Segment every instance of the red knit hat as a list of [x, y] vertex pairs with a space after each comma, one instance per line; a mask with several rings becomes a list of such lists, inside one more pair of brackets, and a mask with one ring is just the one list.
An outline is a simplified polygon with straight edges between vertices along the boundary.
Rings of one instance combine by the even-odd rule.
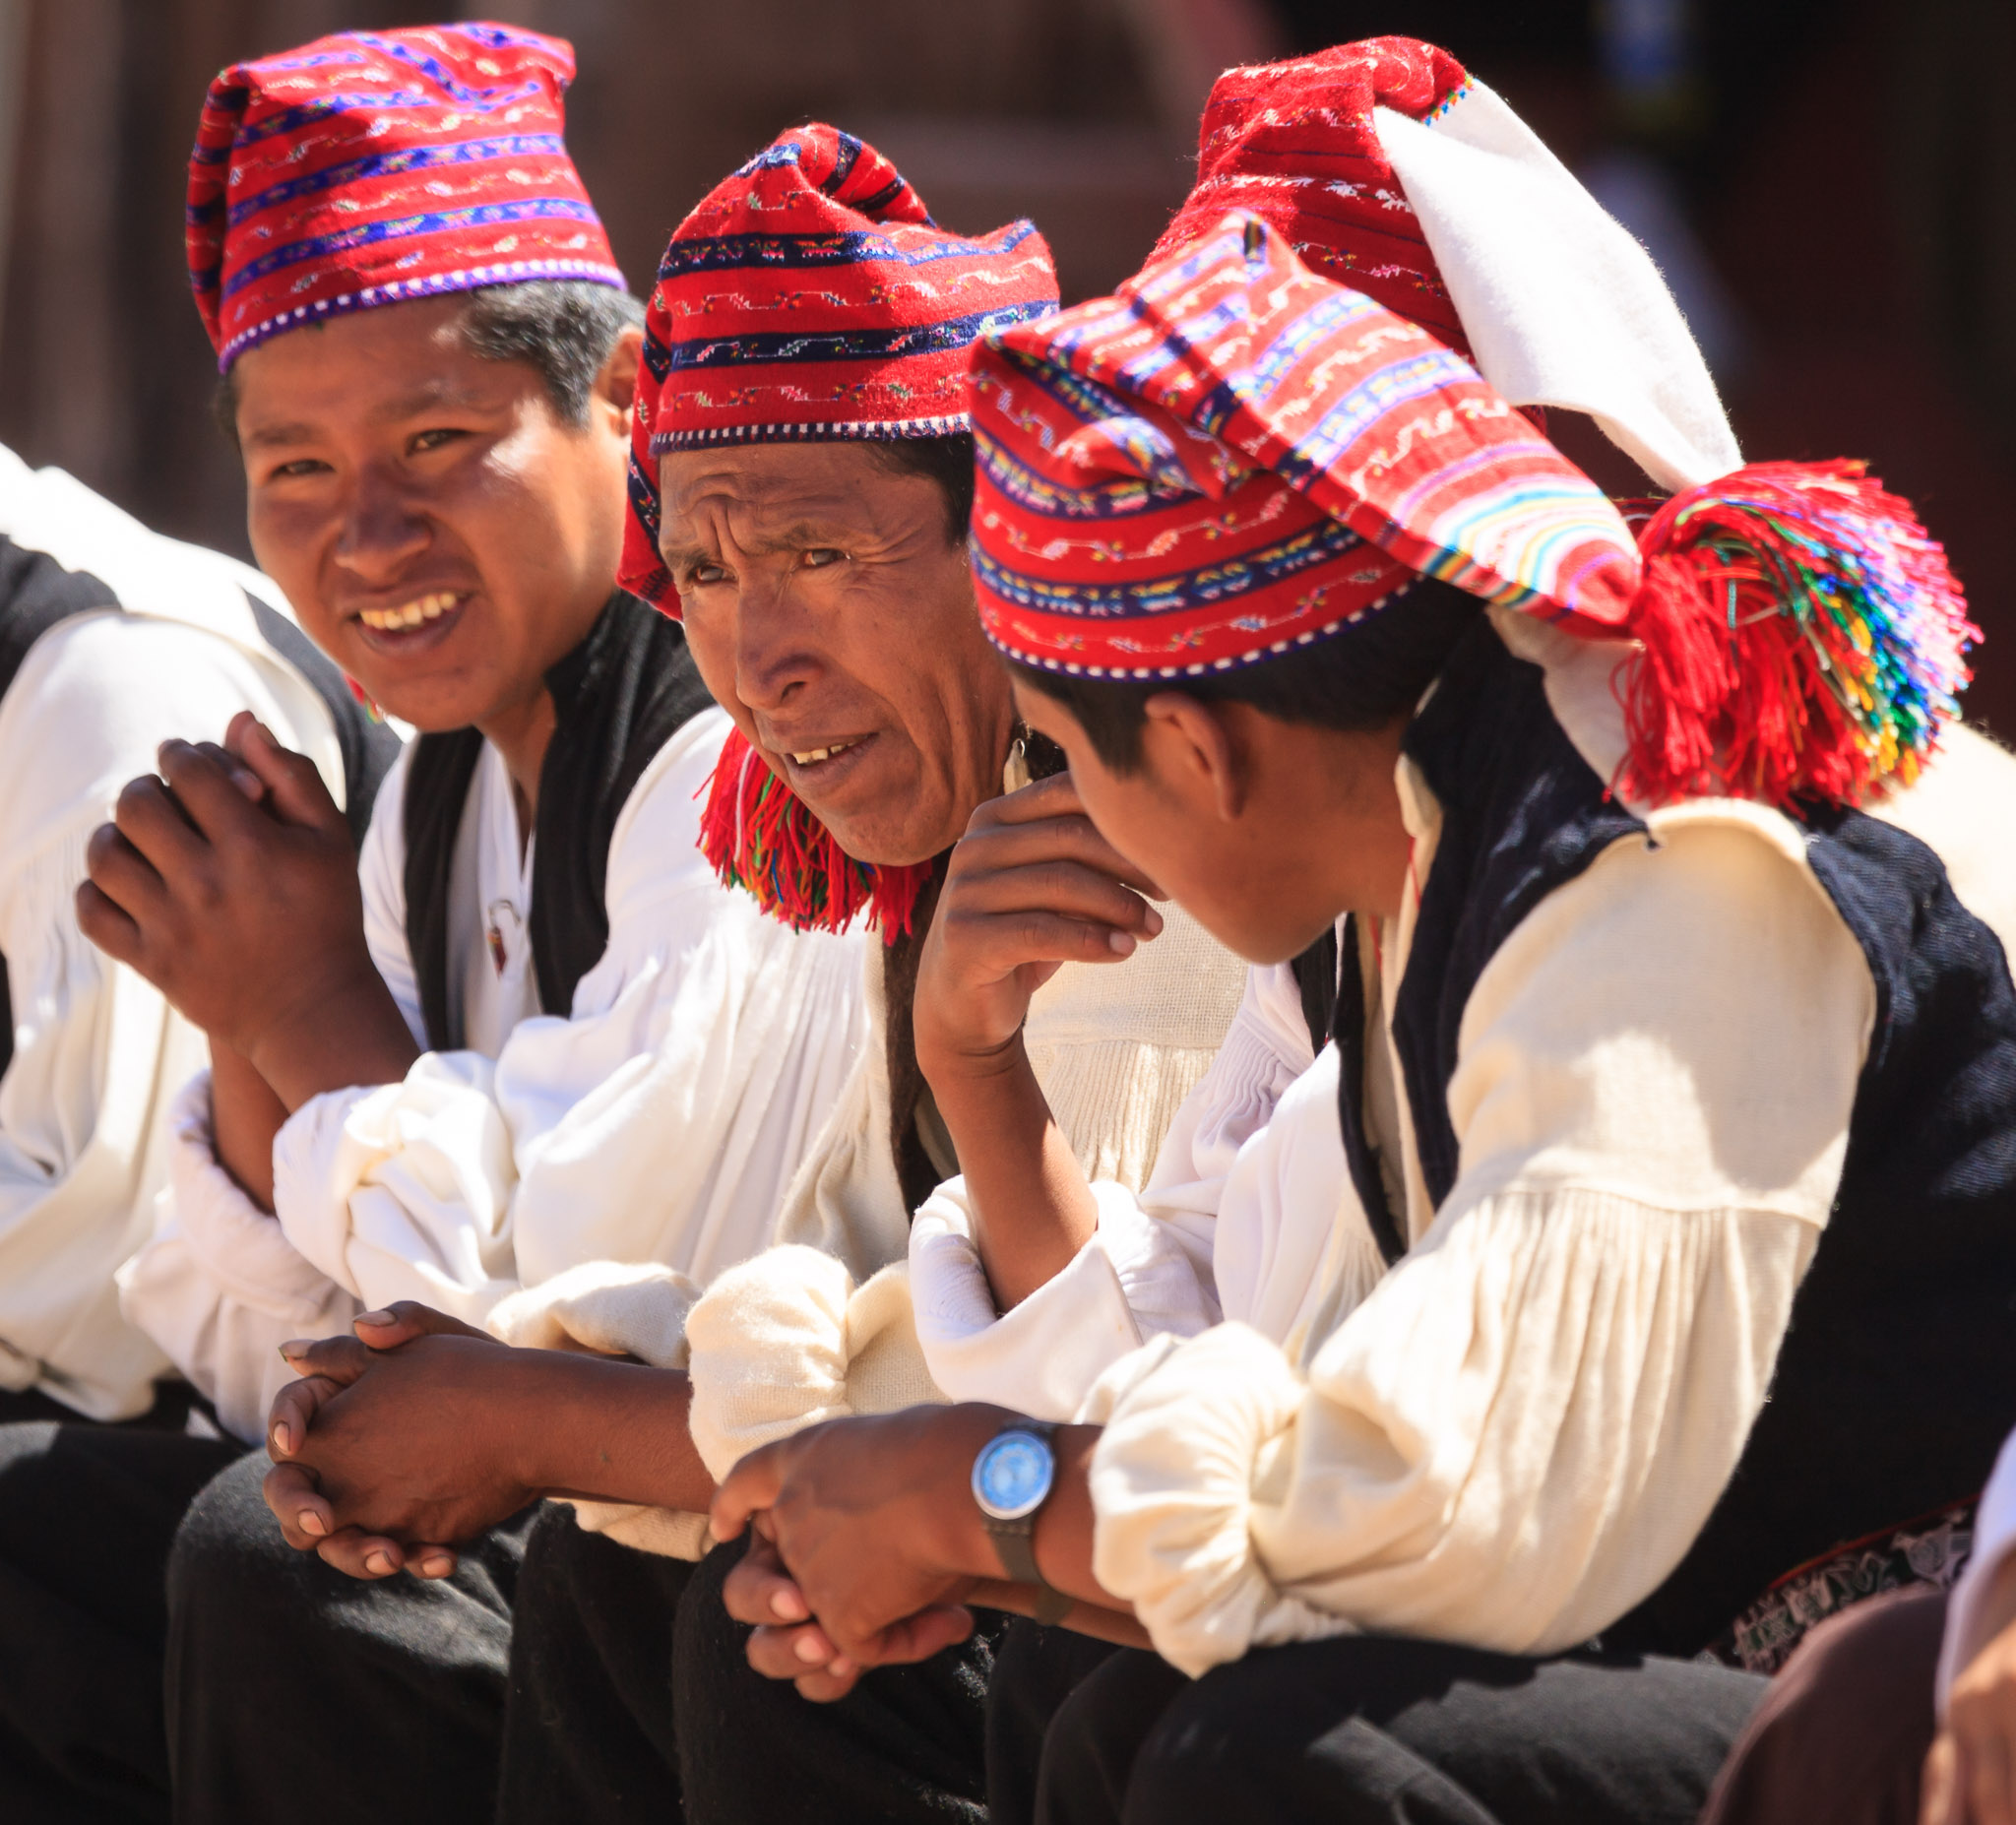
[[714, 444], [945, 436], [966, 431], [965, 377], [969, 348], [982, 331], [1039, 319], [1058, 306], [1055, 271], [1046, 243], [1026, 220], [975, 239], [938, 229], [915, 192], [883, 155], [850, 135], [817, 123], [788, 131], [703, 199], [671, 235], [649, 305], [644, 358], [633, 423], [631, 506], [622, 579], [624, 587], [677, 615], [676, 597], [659, 559], [658, 459], [668, 451]]
[[1586, 637], [1632, 637], [1643, 646], [1625, 688], [1629, 747], [1617, 786], [1643, 801], [1724, 791], [1784, 805], [1805, 795], [1852, 803], [1895, 770], [1908, 780], [1954, 710], [1974, 630], [1942, 553], [1909, 512], [1852, 465], [1758, 464], [1674, 496], [1635, 538], [1612, 504], [1457, 353], [1361, 293], [1313, 275], [1259, 218], [1235, 213], [1216, 232], [1150, 266], [1113, 297], [990, 337], [976, 350], [972, 408], [980, 467], [972, 533], [980, 614], [993, 643], [1021, 663], [1092, 677], [1171, 679], [1252, 663], [1344, 631], [1428, 574]]
[[1156, 260], [1216, 227], [1232, 208], [1246, 211], [1274, 226], [1312, 271], [1346, 284], [1423, 327], [1458, 351], [1469, 352], [1465, 331], [1415, 209], [1379, 137], [1375, 110], [1384, 108], [1418, 121], [1433, 121], [1471, 86], [1466, 70], [1448, 51], [1406, 37], [1382, 37], [1330, 48], [1292, 61], [1228, 70], [1215, 84], [1202, 119], [1196, 185], [1149, 257]]
[[562, 95], [575, 75], [572, 49], [564, 40], [493, 24], [472, 23], [380, 32], [339, 32], [292, 51], [229, 67], [211, 84], [189, 168], [187, 238], [191, 283], [222, 371], [240, 351], [265, 338], [340, 312], [492, 284], [556, 278], [624, 285], [601, 225], [564, 147]]
[[[789, 131], [708, 194], [671, 235], [650, 302], [633, 424], [622, 587], [677, 616], [678, 598], [660, 556], [659, 458], [673, 450], [738, 443], [940, 437], [967, 432], [966, 369], [976, 337], [1041, 319], [1058, 305], [1054, 268], [1045, 241], [1026, 220], [974, 239], [942, 231], [893, 164], [869, 145], [818, 122]], [[799, 928], [841, 929], [862, 911], [891, 939], [908, 929], [927, 866], [879, 867], [852, 859], [737, 731], [724, 744], [703, 819], [703, 847], [724, 881], [748, 889], [768, 912]]]

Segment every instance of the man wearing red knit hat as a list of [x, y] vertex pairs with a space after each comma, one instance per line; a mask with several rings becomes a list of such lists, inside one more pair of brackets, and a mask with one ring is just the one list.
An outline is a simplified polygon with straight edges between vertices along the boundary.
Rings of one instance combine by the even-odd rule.
[[[571, 50], [540, 34], [478, 23], [336, 37], [229, 69], [213, 85], [190, 164], [190, 276], [223, 374], [220, 406], [246, 465], [251, 541], [311, 634], [372, 701], [422, 730], [387, 784], [361, 858], [306, 764], [242, 718], [223, 759], [172, 742], [94, 842], [81, 920], [212, 1035], [214, 1065], [177, 1109], [172, 1183], [151, 1241], [122, 1273], [124, 1308], [209, 1395], [238, 1440], [259, 1441], [286, 1341], [335, 1329], [397, 1298], [422, 1296], [455, 1331], [586, 1259], [705, 1276], [762, 1244], [789, 1174], [828, 1115], [860, 1040], [860, 936], [789, 932], [719, 883], [698, 846], [698, 802], [727, 732], [672, 622], [616, 587], [640, 320], [561, 138]], [[439, 1693], [453, 1715], [414, 1758], [465, 1809], [488, 1818], [510, 1635], [510, 1592], [536, 1509], [479, 1538], [443, 1581], [391, 1578], [400, 1549], [346, 1534], [322, 1542], [328, 1566], [286, 1550], [259, 1497], [260, 1455], [212, 1484], [183, 1534], [166, 1616], [159, 1578], [183, 1500], [139, 1463], [81, 1496], [61, 1494], [62, 1453], [9, 1468], [8, 1576], [37, 1599], [8, 1607], [8, 1664], [32, 1668], [40, 1629], [76, 1643], [90, 1685], [14, 1680], [0, 1777], [8, 1817], [166, 1816], [159, 1658], [206, 1667], [171, 1698], [182, 1816], [352, 1815], [359, 1732]], [[653, 1580], [662, 1566], [562, 1521], [552, 1532], [579, 1579]], [[146, 1597], [124, 1606], [71, 1532], [87, 1508]], [[327, 1738], [282, 1731], [240, 1701], [252, 1676], [277, 1710], [341, 1718]], [[349, 1660], [298, 1648], [301, 1623], [337, 1612]], [[387, 1745], [371, 1761], [399, 1785]]]
[[[955, 1662], [869, 1681], [843, 1710], [814, 1714], [731, 1662], [758, 1706], [818, 1720], [818, 1741], [789, 1743], [765, 1710], [729, 1730], [681, 1731], [666, 1660], [675, 1637], [722, 1635], [719, 1558], [686, 1589], [681, 1561], [701, 1552], [712, 1479], [741, 1448], [695, 1453], [682, 1416], [716, 1396], [731, 1414], [708, 1438], [771, 1436], [843, 1401], [859, 1411], [936, 1397], [907, 1337], [901, 1277], [910, 1211], [989, 1136], [923, 1095], [909, 1013], [925, 933], [1012, 1009], [1002, 1055], [1026, 1124], [1076, 1170], [1139, 1188], [1165, 1128], [1230, 1021], [1243, 972], [1188, 920], [1158, 916], [1110, 880], [1118, 869], [1056, 783], [1021, 795], [986, 865], [952, 871], [942, 858], [982, 804], [1030, 776], [999, 665], [979, 633], [963, 543], [973, 473], [963, 372], [975, 337], [1040, 319], [1056, 302], [1046, 248], [1028, 222], [971, 239], [942, 229], [874, 149], [818, 124], [788, 133], [706, 198], [673, 237], [651, 301], [636, 411], [627, 587], [682, 616], [702, 676], [735, 721], [702, 817], [708, 855], [779, 930], [875, 926], [866, 983], [870, 1038], [766, 1229], [795, 1246], [724, 1327], [749, 1353], [717, 1376], [683, 1324], [702, 1278], [611, 1254], [526, 1289], [489, 1312], [490, 1330], [524, 1349], [438, 1335], [389, 1345], [439, 1320], [410, 1309], [402, 1324], [301, 1353], [308, 1379], [276, 1405], [267, 1496], [295, 1546], [426, 1566], [538, 1494], [564, 1491], [588, 1525], [641, 1548], [623, 1592], [584, 1586], [573, 1512], [543, 1520], [516, 1586], [500, 1805], [506, 1817], [596, 1816], [777, 1816], [804, 1801], [806, 1754], [883, 1813], [935, 1817], [977, 1805], [985, 1636]], [[208, 1501], [185, 1530], [171, 1594], [180, 1639], [170, 1688], [218, 1759], [256, 1766], [255, 1727], [204, 1704], [255, 1641], [280, 1641], [302, 1667], [370, 1669], [345, 1630], [236, 1579], [244, 1564]], [[988, 933], [1020, 924], [1016, 883], [1063, 859], [1091, 897], [1121, 895], [1129, 933], [1066, 924], [1019, 987], [985, 947]], [[430, 1741], [474, 1745], [484, 1721], [443, 1687], [440, 1707], [401, 1692]], [[450, 1817], [474, 1798], [471, 1781], [410, 1770], [406, 1789]], [[828, 1319], [817, 1345], [776, 1317], [787, 1308]], [[205, 1625], [220, 1603], [262, 1616], [252, 1625]], [[704, 1684], [697, 1716], [721, 1716], [729, 1694]], [[318, 1759], [345, 1741], [334, 1728], [311, 1737]], [[636, 1357], [614, 1365], [564, 1347]]]
[[[763, 1529], [725, 1590], [758, 1666], [828, 1693], [957, 1631], [947, 1606], [993, 1600], [1004, 1574], [1036, 1602], [1129, 1613], [1157, 1651], [1112, 1655], [1046, 1724], [1028, 1666], [996, 1668], [998, 1796], [1040, 1767], [1034, 1816], [1077, 1820], [1692, 1820], [1768, 1671], [1815, 1617], [1890, 1583], [1950, 1576], [2007, 1415], [2016, 1250], [2016, 877], [1997, 835], [2016, 786], [2016, 761], [1956, 722], [1972, 627], [1939, 546], [1855, 464], [1736, 464], [1689, 346], [1660, 334], [1652, 274], [1491, 94], [1427, 47], [1385, 39], [1220, 85], [1272, 98], [1241, 131], [1349, 153], [1317, 181], [1273, 164], [1242, 175], [1287, 208], [1199, 209], [1116, 295], [983, 341], [973, 374], [979, 606], [1031, 725], [1058, 740], [1101, 834], [1265, 973], [1330, 927], [1339, 941], [1332, 1041], [1245, 1143], [1214, 1205], [1207, 1246], [1163, 1197], [1097, 1198], [1097, 1227], [1012, 1311], [922, 1286], [932, 1211], [920, 1212], [912, 1256], [926, 1361], [963, 1404], [941, 1413], [838, 1420], [752, 1453], [723, 1481], [716, 1530]], [[1636, 532], [1521, 411], [1536, 403], [1587, 409], [1674, 493]], [[1566, 323], [1466, 303], [1550, 249]], [[1410, 318], [1395, 250], [1413, 242], [1412, 269], [1455, 298], [1475, 362]], [[1123, 1308], [1147, 1344], [1088, 1353], [1074, 1405], [1045, 1349], [1067, 1335], [1124, 1339]], [[1383, 255], [1327, 201], [1375, 189], [1389, 183]], [[1087, 1188], [1053, 1179], [1047, 1234], [1064, 1235]]]

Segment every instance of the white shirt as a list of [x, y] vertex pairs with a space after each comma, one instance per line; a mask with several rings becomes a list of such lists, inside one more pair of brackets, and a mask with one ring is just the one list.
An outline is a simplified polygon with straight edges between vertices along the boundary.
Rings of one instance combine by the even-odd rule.
[[158, 745], [172, 737], [220, 740], [233, 714], [249, 708], [284, 741], [312, 755], [339, 804], [346, 788], [335, 727], [323, 701], [259, 636], [244, 591], [279, 608], [284, 597], [257, 572], [220, 555], [159, 537], [57, 470], [32, 472], [0, 447], [0, 535], [96, 579], [125, 609], [80, 614], [60, 623], [32, 646], [0, 709], [0, 937], [14, 1018], [14, 1054], [0, 1085], [0, 1388], [39, 1388], [92, 1418], [115, 1419], [146, 1412], [168, 1359], [119, 1312], [113, 1273], [145, 1236], [168, 1168], [168, 1110], [177, 1088], [208, 1061], [206, 1041], [137, 974], [111, 963], [81, 935], [73, 909], [89, 840], [130, 779], [156, 771]]
[[[1139, 1201], [1100, 1186], [1101, 1231], [1072, 1268], [1001, 1320], [969, 1289], [962, 1323], [918, 1327], [933, 1376], [952, 1393], [1021, 1405], [1019, 1388], [1106, 1427], [1092, 1466], [1096, 1575], [1136, 1608], [1163, 1655], [1194, 1674], [1259, 1646], [1358, 1629], [1389, 1630], [1517, 1652], [1551, 1652], [1590, 1638], [1657, 1588], [1692, 1542], [1734, 1466], [1767, 1389], [1797, 1287], [1829, 1218], [1875, 1004], [1866, 960], [1808, 867], [1800, 833], [1775, 811], [1715, 800], [1651, 812], [1655, 844], [1628, 837], [1538, 906], [1490, 959], [1465, 1006], [1446, 1104], [1460, 1146], [1458, 1180], [1437, 1211], [1427, 1199], [1398, 1071], [1367, 1106], [1373, 1142], [1400, 1164], [1408, 1255], [1387, 1271], [1344, 1164], [1334, 1047], [1282, 1089], [1292, 1038], [1283, 984], [1256, 979], [1227, 1051], [1199, 1088]], [[1963, 727], [1918, 784], [1874, 808], [1938, 850], [1959, 897], [2009, 944], [2016, 939], [2016, 861], [1996, 840], [2016, 791], [2016, 761]], [[1612, 777], [1623, 739], [1609, 680], [1619, 653], [1499, 614], [1508, 645], [1544, 665], [1554, 712], [1601, 777]], [[1412, 898], [1367, 964], [1372, 1055], [1385, 1048], [1418, 903]], [[1420, 881], [1431, 869], [1440, 809], [1405, 761], [1399, 781]], [[940, 1270], [959, 1253], [961, 1216], [948, 1199], [936, 1214]], [[1072, 1378], [1057, 1375], [1058, 1339], [1076, 1340]], [[919, 1217], [912, 1271], [929, 1241]]]
[[[462, 986], [468, 1049], [422, 1055], [401, 1083], [327, 1093], [295, 1111], [275, 1142], [277, 1223], [260, 1215], [215, 1164], [204, 1085], [185, 1107], [174, 1193], [154, 1239], [126, 1272], [127, 1309], [213, 1399], [230, 1430], [254, 1439], [284, 1370], [275, 1347], [289, 1337], [338, 1330], [357, 1310], [410, 1297], [479, 1324], [502, 1298], [585, 1261], [653, 1263], [704, 1278], [763, 1245], [786, 1184], [830, 1112], [862, 1036], [861, 934], [794, 934], [718, 882], [698, 848], [699, 802], [729, 723], [713, 709], [682, 726], [641, 776], [613, 828], [606, 878], [608, 948], [577, 986], [568, 1019], [536, 1014], [524, 922], [498, 909], [529, 909], [529, 871], [501, 760], [487, 750], [472, 786], [451, 886], [451, 979]], [[360, 864], [370, 949], [416, 1036], [421, 1024], [404, 926], [404, 767], [386, 780]], [[495, 918], [506, 961], [500, 974], [491, 959], [486, 926]]]

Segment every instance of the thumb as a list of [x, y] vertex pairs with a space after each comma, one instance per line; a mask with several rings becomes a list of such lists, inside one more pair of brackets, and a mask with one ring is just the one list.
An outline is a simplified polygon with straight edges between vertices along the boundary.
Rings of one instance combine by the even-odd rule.
[[367, 1347], [380, 1352], [389, 1351], [424, 1335], [450, 1335], [475, 1338], [487, 1342], [495, 1342], [490, 1334], [414, 1300], [400, 1300], [383, 1309], [360, 1314], [351, 1321], [355, 1334]]
[[711, 1526], [717, 1541], [727, 1541], [739, 1537], [752, 1514], [773, 1508], [782, 1485], [782, 1458], [779, 1445], [768, 1445], [746, 1455], [733, 1468], [711, 1503]]
[[283, 823], [317, 829], [334, 829], [343, 826], [343, 818], [313, 763], [305, 756], [283, 747], [261, 722], [249, 712], [239, 712], [228, 727], [224, 744], [226, 751], [253, 773], [268, 791], [270, 804]]

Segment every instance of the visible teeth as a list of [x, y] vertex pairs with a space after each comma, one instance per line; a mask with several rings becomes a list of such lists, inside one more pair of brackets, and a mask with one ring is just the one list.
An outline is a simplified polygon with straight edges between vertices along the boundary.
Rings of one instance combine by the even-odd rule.
[[822, 747], [804, 751], [793, 751], [790, 756], [794, 763], [803, 766], [821, 762], [851, 747], [856, 742], [843, 742], [826, 747]]
[[460, 598], [455, 592], [436, 592], [418, 598], [401, 606], [385, 609], [368, 609], [360, 611], [359, 618], [367, 626], [379, 631], [395, 631], [419, 625], [437, 618], [455, 606]]

